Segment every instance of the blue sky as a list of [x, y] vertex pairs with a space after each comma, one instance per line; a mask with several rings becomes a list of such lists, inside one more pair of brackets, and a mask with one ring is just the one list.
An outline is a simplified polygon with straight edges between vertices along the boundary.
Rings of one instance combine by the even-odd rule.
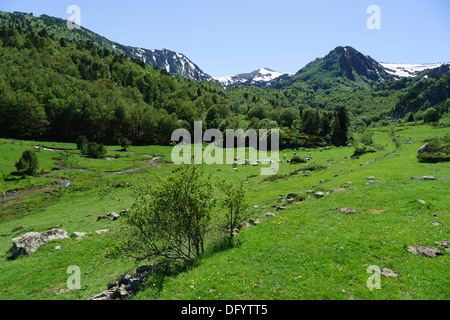
[[[338, 45], [351, 46], [380, 62], [407, 63], [421, 63], [450, 62], [450, 0], [397, 0], [393, 1], [369, 0], [317, 0], [313, 1], [291, 0], [200, 0], [145, 1], [131, 0], [126, 1], [80, 0], [18, 0], [10, 1], [0, 0], [0, 11], [19, 11], [38, 15], [45, 14], [66, 19], [71, 15], [66, 13], [68, 5], [76, 4], [81, 8], [81, 25], [111, 40], [122, 44], [151, 49], [160, 49], [164, 48], [183, 53], [205, 72], [212, 76], [224, 76], [252, 71], [264, 67], [283, 72], [296, 72], [315, 58], [324, 56]], [[369, 29], [365, 24], [370, 15], [366, 11], [370, 5], [378, 5], [381, 11], [381, 29]]]

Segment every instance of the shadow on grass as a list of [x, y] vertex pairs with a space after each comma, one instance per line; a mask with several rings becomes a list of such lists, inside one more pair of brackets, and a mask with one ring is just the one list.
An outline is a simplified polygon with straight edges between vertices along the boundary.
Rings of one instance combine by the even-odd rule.
[[160, 262], [154, 267], [150, 276], [139, 287], [139, 291], [143, 291], [152, 288], [159, 293], [163, 291], [166, 278], [176, 276], [184, 272], [186, 272], [200, 265], [203, 259], [207, 259], [215, 254], [229, 250], [240, 245], [240, 241], [233, 236], [232, 241], [230, 241], [229, 237], [222, 237], [213, 241], [206, 247], [205, 252], [194, 259], [181, 261], [165, 261]]

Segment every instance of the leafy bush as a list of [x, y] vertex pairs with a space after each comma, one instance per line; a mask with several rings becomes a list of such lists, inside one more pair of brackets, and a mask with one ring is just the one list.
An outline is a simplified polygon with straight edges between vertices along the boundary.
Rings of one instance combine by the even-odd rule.
[[360, 140], [363, 144], [368, 146], [373, 144], [373, 135], [372, 131], [368, 130], [366, 130], [361, 136]]
[[225, 208], [229, 210], [226, 216], [227, 223], [226, 224], [226, 231], [229, 231], [229, 246], [233, 245], [233, 240], [234, 234], [233, 230], [236, 228], [238, 223], [242, 222], [245, 217], [245, 211], [247, 204], [245, 200], [245, 196], [244, 187], [242, 182], [237, 185], [231, 182], [227, 182], [226, 180], [222, 180], [219, 184], [219, 187], [226, 196], [225, 200], [223, 202]]
[[302, 158], [298, 156], [294, 156], [290, 161], [291, 165], [293, 163], [307, 163], [305, 162], [307, 161]]
[[107, 152], [105, 147], [103, 144], [99, 144], [95, 142], [89, 142], [87, 148], [87, 156], [91, 158], [101, 159], [104, 158]]
[[81, 154], [87, 155], [89, 141], [88, 140], [84, 135], [80, 135], [77, 139], [76, 141], [77, 149], [80, 150]]
[[359, 156], [367, 153], [371, 153], [376, 152], [374, 149], [370, 148], [366, 147], [368, 146], [364, 146], [362, 147], [355, 147], [354, 153], [353, 153], [351, 157]]
[[131, 141], [124, 137], [119, 139], [119, 143], [122, 148], [122, 151], [127, 151], [127, 150], [131, 144]]
[[423, 118], [424, 122], [428, 123], [437, 121], [439, 120], [441, 116], [439, 112], [439, 111], [434, 108], [430, 107], [432, 108], [428, 108], [423, 115]]
[[417, 154], [418, 162], [429, 163], [445, 162], [450, 161], [450, 149], [449, 144], [450, 140], [448, 135], [447, 135], [439, 139], [430, 139], [428, 143], [428, 148], [427, 152], [419, 153]]
[[25, 150], [27, 151], [24, 151], [20, 159], [16, 162], [15, 166], [18, 171], [23, 175], [29, 175], [34, 176], [37, 174], [39, 167], [39, 162], [37, 157], [34, 151], [29, 150]]
[[425, 152], [423, 153], [419, 153], [417, 156], [419, 162], [426, 163], [431, 163], [446, 162], [450, 161], [450, 155], [442, 153], [437, 153]]
[[181, 167], [166, 178], [161, 179], [160, 184], [155, 185], [153, 180], [136, 189], [138, 198], [131, 208], [124, 213], [125, 222], [117, 233], [119, 240], [116, 247], [109, 253], [113, 256], [122, 256], [133, 258], [137, 261], [158, 258], [170, 260], [191, 260], [204, 252], [205, 235], [210, 227], [211, 212], [215, 205], [213, 198], [213, 189], [209, 176], [205, 176], [203, 169], [199, 166], [190, 165]]

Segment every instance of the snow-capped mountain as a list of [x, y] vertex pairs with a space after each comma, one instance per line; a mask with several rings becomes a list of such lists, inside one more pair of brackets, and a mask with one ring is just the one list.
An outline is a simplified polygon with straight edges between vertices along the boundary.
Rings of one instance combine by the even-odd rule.
[[252, 85], [260, 87], [266, 87], [271, 81], [280, 77], [289, 77], [294, 74], [288, 73], [283, 73], [279, 72], [266, 68], [262, 68], [249, 73], [244, 73], [230, 76], [220, 77], [213, 77], [213, 79], [221, 83], [223, 87], [227, 87], [241, 85]]
[[144, 61], [148, 65], [157, 67], [160, 69], [164, 69], [169, 73], [179, 77], [197, 80], [215, 81], [210, 76], [205, 73], [195, 64], [185, 56], [183, 54], [164, 49], [160, 50], [155, 49], [153, 50], [123, 45], [112, 41], [83, 27], [75, 32], [67, 28], [67, 21], [59, 18], [43, 15], [37, 17], [24, 13], [18, 12], [10, 13], [0, 11], [0, 26], [19, 27], [23, 30], [34, 30], [36, 33], [45, 28], [50, 35], [57, 39], [63, 38], [78, 43], [84, 43], [90, 41], [100, 48], [111, 51]]
[[160, 50], [154, 49], [148, 49], [126, 46], [115, 43], [114, 47], [123, 50], [127, 55], [138, 59], [151, 66], [156, 66], [161, 69], [165, 69], [169, 73], [179, 77], [204, 81], [213, 81], [212, 77], [202, 71], [200, 68], [184, 55], [180, 53], [165, 49]]
[[429, 70], [439, 68], [444, 65], [448, 65], [448, 63], [438, 63], [416, 64], [404, 64], [388, 63], [380, 62], [380, 65], [384, 68], [387, 73], [391, 74], [396, 77], [415, 77], [421, 72], [425, 70]]

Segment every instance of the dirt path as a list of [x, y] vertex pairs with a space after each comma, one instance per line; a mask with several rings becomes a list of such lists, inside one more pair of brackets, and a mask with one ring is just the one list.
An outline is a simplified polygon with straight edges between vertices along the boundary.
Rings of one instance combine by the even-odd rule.
[[[0, 198], [0, 203], [21, 199], [21, 198], [32, 195], [37, 193], [49, 191], [61, 187], [69, 187], [72, 181], [67, 179], [57, 179], [58, 183], [56, 184], [52, 184], [30, 189], [8, 191], [4, 193]], [[162, 163], [154, 162], [161, 157], [156, 157], [149, 155], [142, 154], [141, 156], [151, 158], [148, 160], [142, 160], [136, 162], [146, 163], [147, 165], [129, 168], [123, 170], [117, 171], [108, 171], [104, 172], [87, 169], [75, 168], [68, 168], [54, 169], [40, 177], [46, 177], [50, 179], [56, 179], [48, 176], [56, 172], [63, 171], [76, 171], [93, 172], [101, 174], [125, 174], [133, 172], [141, 169], [162, 167]], [[55, 149], [43, 148], [44, 150], [53, 152], [64, 151], [61, 149]], [[134, 152], [128, 152], [134, 154]]]

